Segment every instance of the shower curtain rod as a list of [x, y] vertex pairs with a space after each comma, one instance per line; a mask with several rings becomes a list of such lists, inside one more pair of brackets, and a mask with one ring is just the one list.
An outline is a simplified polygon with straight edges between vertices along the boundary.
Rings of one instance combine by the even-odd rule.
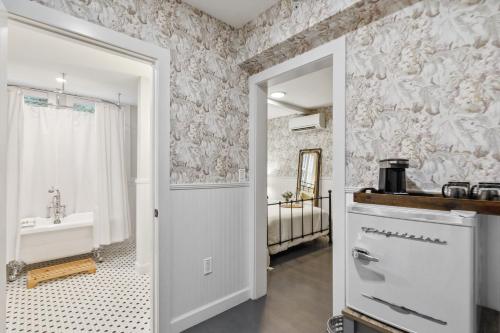
[[[52, 90], [33, 87], [21, 85], [13, 84], [8, 84], [8, 87], [16, 87], [21, 89], [34, 91], [41, 92], [46, 92], [59, 94], [78, 98], [90, 101], [96, 102], [100, 102], [114, 105], [120, 108], [121, 108], [121, 103], [118, 103], [107, 100], [100, 98], [81, 95], [74, 94], [65, 92], [61, 92], [56, 90]], [[72, 108], [72, 107], [64, 105], [58, 105], [59, 107], [63, 107]]]

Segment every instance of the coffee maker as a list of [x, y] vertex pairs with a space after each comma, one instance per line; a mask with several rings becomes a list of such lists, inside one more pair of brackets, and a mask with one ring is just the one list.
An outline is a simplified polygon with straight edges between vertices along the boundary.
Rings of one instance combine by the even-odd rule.
[[409, 167], [409, 159], [404, 159], [395, 158], [391, 159], [387, 159], [381, 160], [379, 162], [380, 169], [379, 174], [379, 192], [383, 193], [398, 194], [407, 194], [406, 189], [406, 176], [405, 169]]

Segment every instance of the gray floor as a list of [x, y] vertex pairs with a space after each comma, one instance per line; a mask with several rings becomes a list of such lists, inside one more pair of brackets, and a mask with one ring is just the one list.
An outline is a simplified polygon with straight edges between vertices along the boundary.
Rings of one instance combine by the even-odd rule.
[[332, 251], [326, 240], [321, 239], [312, 242], [305, 246], [301, 246], [273, 257], [270, 264], [275, 268], [268, 273], [268, 295], [256, 301], [248, 301], [184, 332], [187, 333], [257, 333], [322, 333], [326, 332], [326, 322], [330, 316], [332, 297]]
[[[268, 272], [268, 295], [256, 301], [248, 301], [211, 319], [185, 331], [185, 333], [320, 333], [326, 332], [326, 322], [330, 315], [332, 291], [332, 256], [331, 249], [325, 240], [317, 240], [305, 246], [301, 246], [272, 258], [271, 264], [275, 270]], [[496, 311], [483, 308], [478, 312], [479, 328], [478, 333], [500, 333], [500, 315]], [[375, 331], [362, 327], [357, 327], [356, 333], [372, 333]]]
[[482, 307], [479, 307], [478, 311], [479, 329], [479, 333], [500, 333], [500, 313], [494, 310]]

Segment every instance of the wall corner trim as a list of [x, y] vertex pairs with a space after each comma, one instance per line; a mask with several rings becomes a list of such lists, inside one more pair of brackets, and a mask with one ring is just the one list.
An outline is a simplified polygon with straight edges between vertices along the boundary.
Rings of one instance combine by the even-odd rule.
[[249, 289], [245, 288], [236, 292], [214, 301], [177, 317], [173, 318], [171, 322], [172, 332], [177, 333], [187, 329], [217, 315], [238, 305], [250, 299], [249, 293]]

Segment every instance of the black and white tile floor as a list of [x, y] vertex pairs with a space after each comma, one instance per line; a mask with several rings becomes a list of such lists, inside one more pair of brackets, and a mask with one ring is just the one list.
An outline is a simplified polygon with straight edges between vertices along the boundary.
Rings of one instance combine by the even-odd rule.
[[16, 281], [8, 284], [7, 289], [7, 315], [6, 322], [7, 332], [53, 333], [80, 332], [127, 333], [150, 332], [151, 312], [151, 281], [149, 275], [140, 275], [136, 273], [134, 264], [135, 260], [135, 247], [133, 243], [126, 242], [103, 248], [103, 262], [98, 264], [96, 274], [82, 274], [39, 284], [36, 288], [26, 289], [26, 278], [25, 274]]

